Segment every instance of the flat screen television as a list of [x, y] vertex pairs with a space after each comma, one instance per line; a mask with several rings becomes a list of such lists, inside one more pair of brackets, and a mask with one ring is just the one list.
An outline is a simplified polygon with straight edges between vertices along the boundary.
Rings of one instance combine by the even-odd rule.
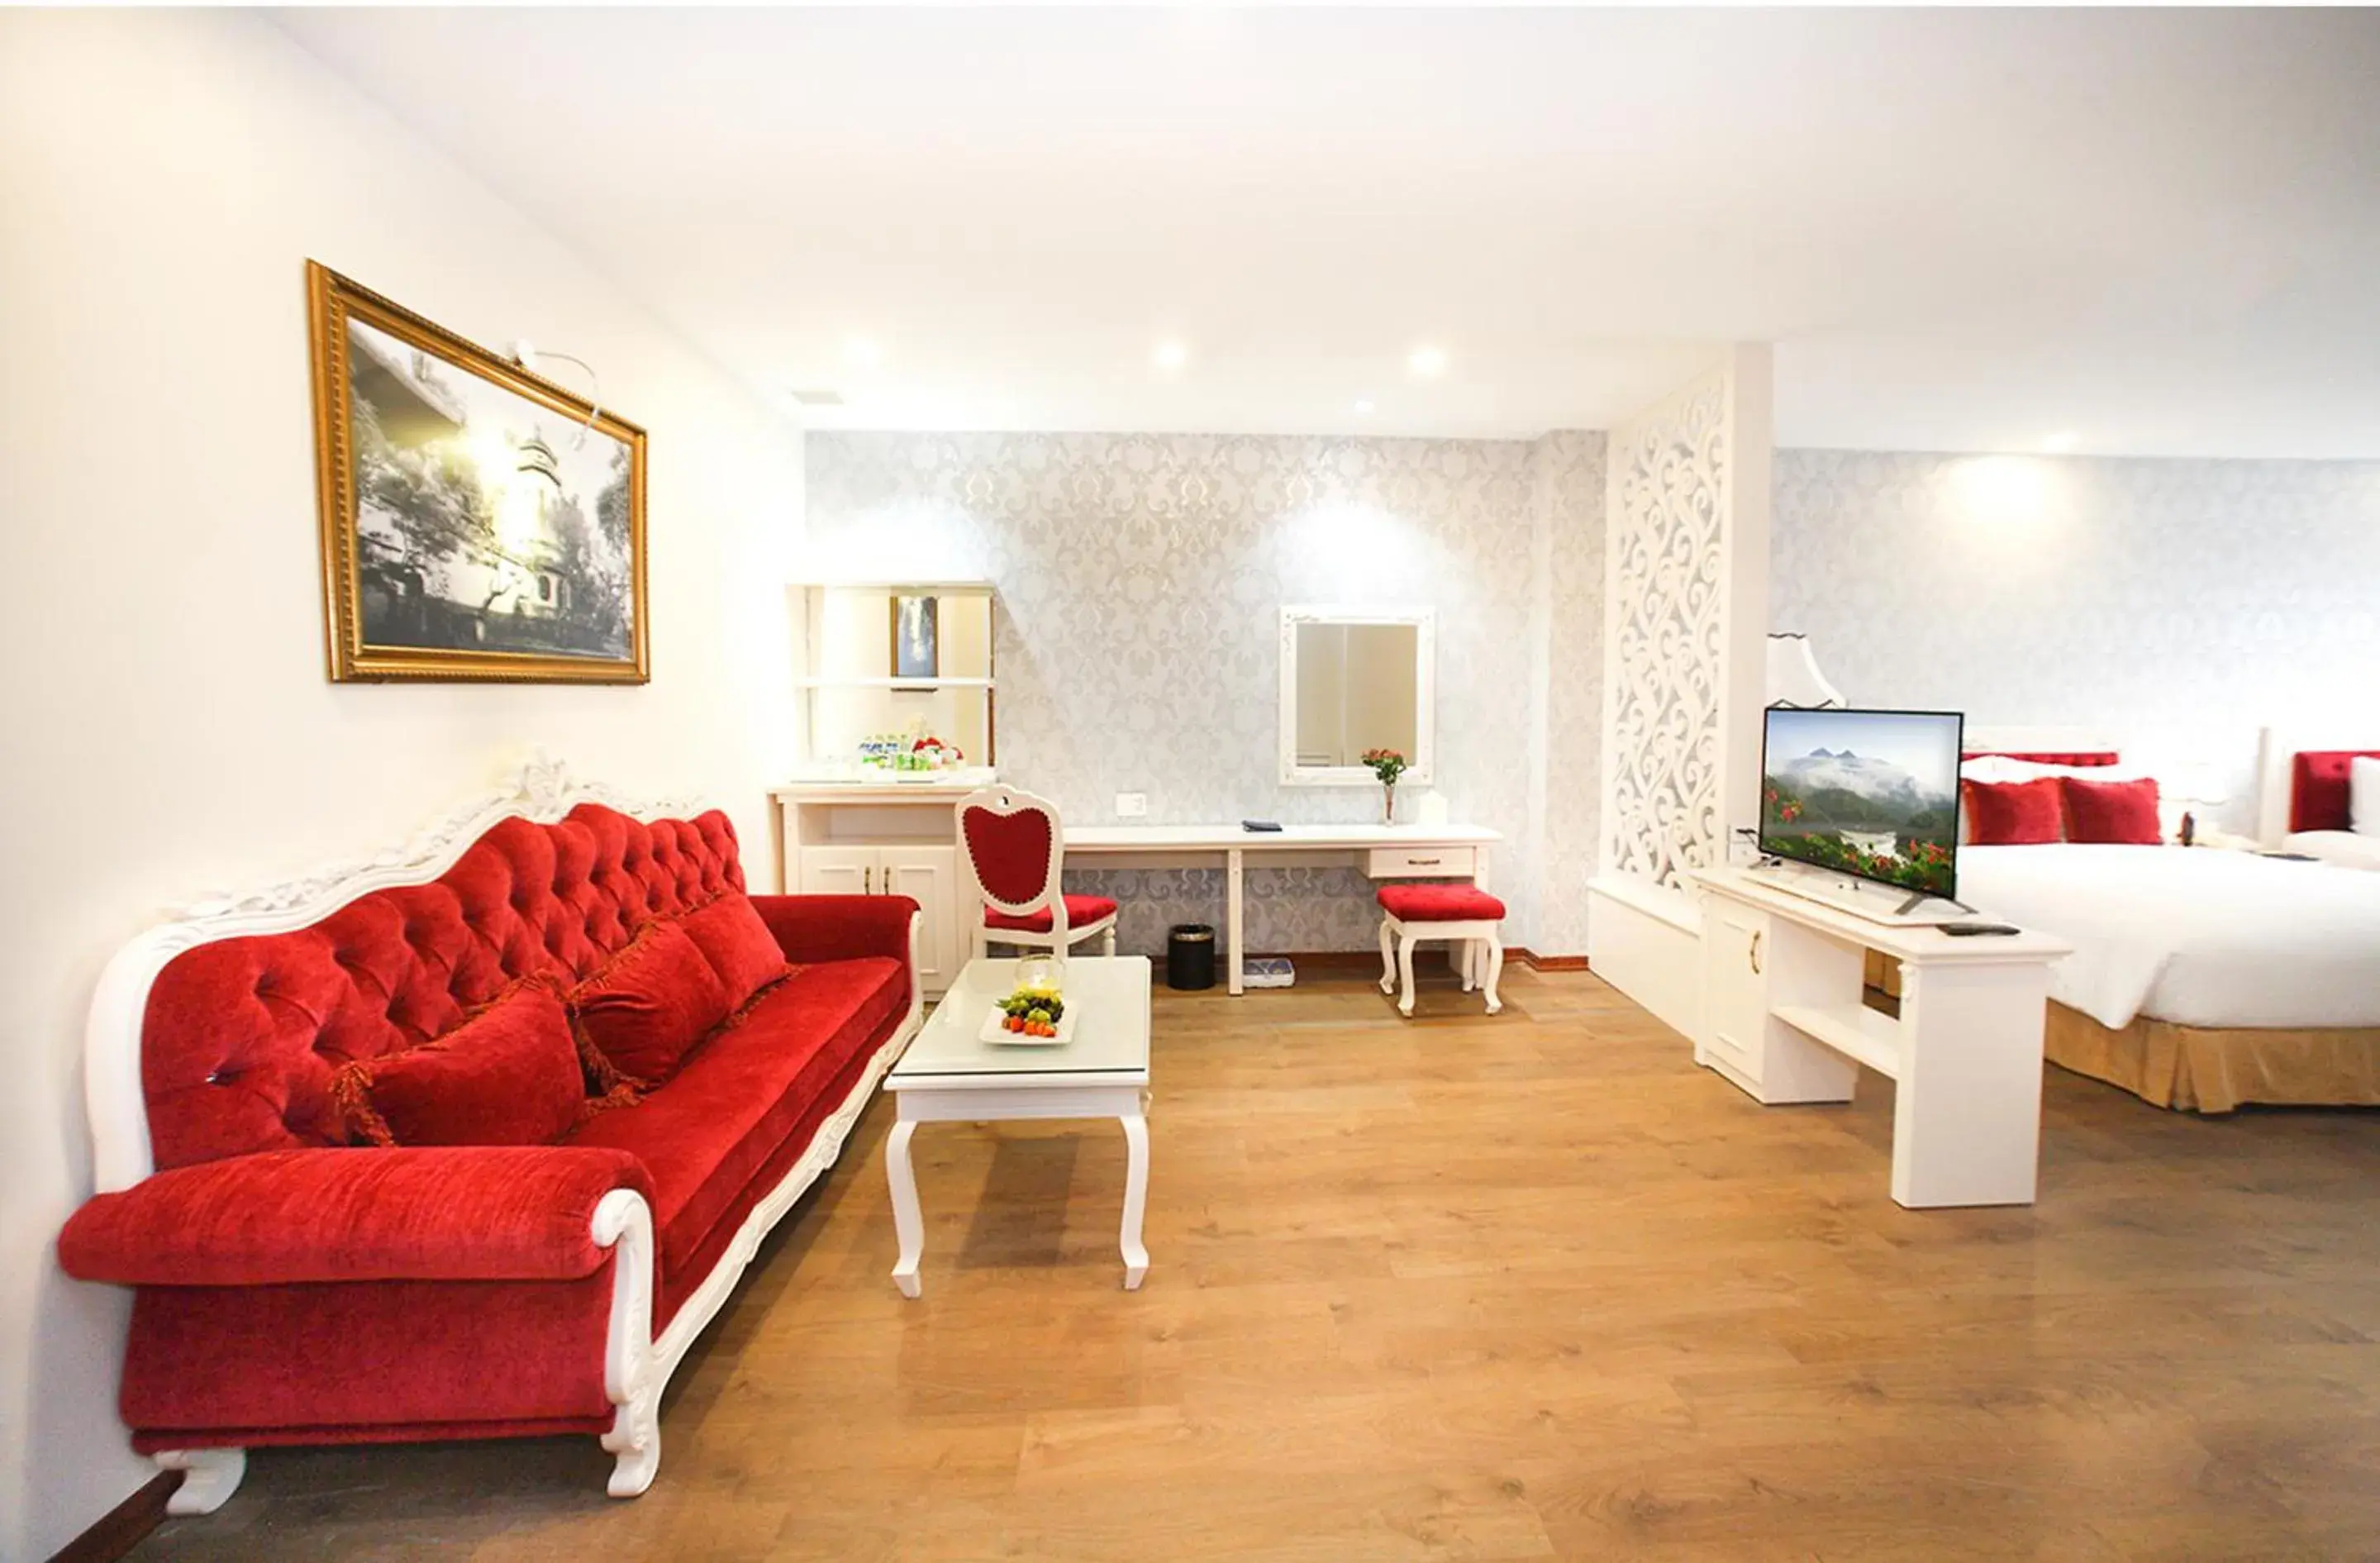
[[1766, 711], [1759, 847], [1763, 853], [1946, 900], [1955, 898], [1959, 823], [1959, 773], [1963, 720], [1961, 713], [1868, 710], [1806, 710], [1778, 707]]

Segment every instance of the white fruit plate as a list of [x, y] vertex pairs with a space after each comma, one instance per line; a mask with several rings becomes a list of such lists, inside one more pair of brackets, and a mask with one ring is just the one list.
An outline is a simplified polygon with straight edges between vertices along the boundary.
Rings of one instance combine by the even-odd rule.
[[1077, 1012], [1071, 1005], [1066, 1008], [1056, 1023], [1054, 1036], [1038, 1036], [1005, 1030], [1004, 1023], [1008, 1016], [995, 1004], [978, 1034], [980, 1041], [997, 1044], [1036, 1047], [1054, 1047], [1067, 1045], [1074, 1038]]

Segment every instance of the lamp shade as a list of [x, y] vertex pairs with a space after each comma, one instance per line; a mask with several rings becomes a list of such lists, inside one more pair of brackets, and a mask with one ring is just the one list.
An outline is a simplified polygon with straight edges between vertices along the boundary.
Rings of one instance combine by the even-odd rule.
[[1767, 703], [1803, 709], [1841, 709], [1850, 703], [1841, 692], [1827, 679], [1815, 663], [1807, 636], [1795, 633], [1771, 633], [1767, 640], [1766, 687]]

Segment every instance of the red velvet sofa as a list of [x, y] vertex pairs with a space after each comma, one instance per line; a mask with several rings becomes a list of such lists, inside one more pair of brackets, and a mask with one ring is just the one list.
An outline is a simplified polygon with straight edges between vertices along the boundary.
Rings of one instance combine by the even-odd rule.
[[[617, 1455], [612, 1494], [642, 1493], [659, 1465], [658, 1399], [670, 1374], [772, 1226], [832, 1161], [869, 1093], [919, 1022], [916, 905], [903, 897], [746, 897], [734, 830], [722, 812], [646, 822], [532, 771], [525, 790], [457, 821], [407, 855], [188, 916], [142, 935], [109, 966], [93, 1006], [88, 1070], [99, 1190], [60, 1235], [60, 1264], [76, 1277], [136, 1288], [119, 1405], [138, 1449], [188, 1473], [173, 1507], [181, 1513], [212, 1510], [238, 1484], [248, 1447], [589, 1433]], [[619, 1048], [693, 1027], [672, 1057]]]

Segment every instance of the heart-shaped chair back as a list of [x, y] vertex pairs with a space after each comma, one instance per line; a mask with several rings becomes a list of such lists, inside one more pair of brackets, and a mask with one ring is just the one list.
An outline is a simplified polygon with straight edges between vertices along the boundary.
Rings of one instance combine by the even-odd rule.
[[1062, 849], [1060, 822], [1053, 805], [1038, 797], [1002, 786], [973, 792], [957, 803], [958, 834], [963, 856], [982, 899], [1006, 914], [1022, 915], [1050, 908], [1056, 915], [1063, 915], [1060, 891]]

